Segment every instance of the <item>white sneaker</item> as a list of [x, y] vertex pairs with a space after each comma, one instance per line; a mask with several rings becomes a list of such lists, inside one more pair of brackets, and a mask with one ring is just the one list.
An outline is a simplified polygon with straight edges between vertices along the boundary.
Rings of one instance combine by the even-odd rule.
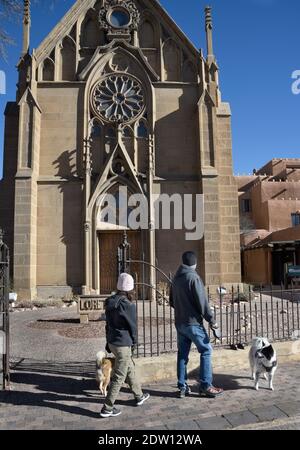
[[148, 392], [147, 394], [143, 394], [143, 395], [140, 399], [136, 399], [136, 405], [139, 406], [144, 405], [142, 404], [150, 398], [150, 394]]
[[115, 417], [120, 415], [121, 413], [121, 411], [115, 408], [114, 408], [111, 410], [107, 410], [104, 405], [100, 413], [100, 415], [102, 418]]

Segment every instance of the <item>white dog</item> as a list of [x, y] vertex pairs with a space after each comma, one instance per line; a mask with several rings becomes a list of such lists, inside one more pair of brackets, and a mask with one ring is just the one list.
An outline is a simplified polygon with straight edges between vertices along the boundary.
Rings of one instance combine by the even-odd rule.
[[249, 352], [249, 360], [251, 369], [251, 373], [252, 377], [255, 382], [255, 389], [258, 390], [259, 388], [259, 381], [260, 375], [264, 375], [265, 379], [269, 379], [269, 389], [274, 390], [273, 384], [273, 380], [275, 372], [277, 368], [277, 361], [276, 352], [272, 346], [266, 338], [258, 337], [252, 340], [252, 345]]

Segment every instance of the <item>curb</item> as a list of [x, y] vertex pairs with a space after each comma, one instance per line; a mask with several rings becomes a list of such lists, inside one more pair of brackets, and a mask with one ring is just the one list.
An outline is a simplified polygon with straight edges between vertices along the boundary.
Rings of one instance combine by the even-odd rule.
[[[142, 384], [147, 384], [158, 381], [170, 379], [176, 379], [177, 375], [176, 363], [177, 357], [177, 353], [167, 354], [159, 356], [148, 357], [135, 359], [136, 368]], [[248, 353], [250, 346], [245, 349], [236, 351], [228, 349], [216, 349], [213, 353], [213, 369], [215, 373], [224, 372], [224, 368], [237, 370], [249, 368]], [[272, 344], [276, 350], [279, 364], [295, 361], [300, 361], [300, 345], [295, 345], [295, 341], [286, 341], [284, 342], [276, 342]], [[199, 355], [197, 351], [191, 351], [189, 359], [189, 376], [199, 369]]]

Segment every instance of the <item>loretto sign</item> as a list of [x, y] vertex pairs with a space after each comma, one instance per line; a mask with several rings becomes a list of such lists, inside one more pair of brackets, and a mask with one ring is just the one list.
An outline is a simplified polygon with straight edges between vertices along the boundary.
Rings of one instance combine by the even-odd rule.
[[81, 298], [79, 302], [79, 312], [82, 313], [86, 313], [95, 311], [99, 311], [103, 310], [103, 300], [98, 298], [92, 297], [89, 297], [85, 298]]

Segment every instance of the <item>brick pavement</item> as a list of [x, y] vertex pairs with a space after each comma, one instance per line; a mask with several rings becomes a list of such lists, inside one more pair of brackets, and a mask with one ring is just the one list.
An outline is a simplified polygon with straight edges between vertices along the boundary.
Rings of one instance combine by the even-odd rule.
[[[197, 381], [192, 379], [191, 383], [193, 391], [191, 397], [181, 400], [176, 397], [176, 385], [175, 380], [144, 386], [144, 390], [151, 394], [151, 399], [141, 407], [136, 407], [128, 390], [124, 386], [117, 405], [123, 412], [121, 416], [109, 419], [100, 419], [99, 414], [103, 399], [98, 393], [95, 381], [93, 364], [83, 363], [50, 363], [25, 359], [15, 369], [12, 374], [13, 391], [9, 392], [0, 392], [0, 429], [80, 429], [111, 430], [136, 429], [161, 430], [228, 429], [246, 427], [251, 424], [269, 421], [286, 419], [300, 415], [300, 362], [280, 366], [275, 376], [275, 393], [266, 389], [266, 382], [262, 379], [260, 391], [256, 392], [249, 377], [249, 371], [242, 370], [236, 371], [230, 370], [215, 374], [215, 383], [225, 388], [225, 394], [219, 399], [200, 398], [197, 394]], [[299, 428], [299, 421], [293, 428]]]

